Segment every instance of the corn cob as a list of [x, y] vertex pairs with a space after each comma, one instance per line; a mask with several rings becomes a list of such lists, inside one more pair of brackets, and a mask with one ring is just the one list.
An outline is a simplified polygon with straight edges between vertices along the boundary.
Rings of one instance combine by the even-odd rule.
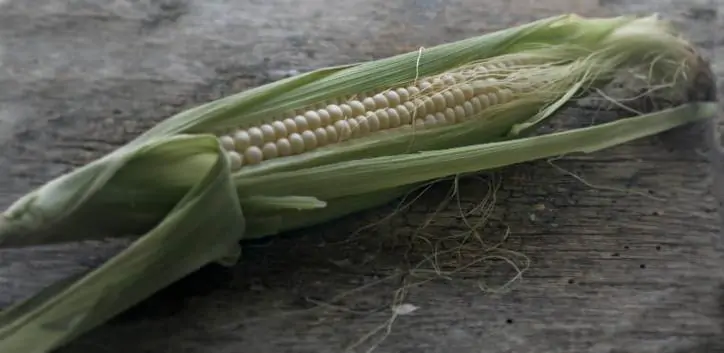
[[0, 246], [18, 246], [109, 237], [133, 237], [134, 244], [91, 273], [58, 285], [0, 314], [0, 351], [42, 353], [59, 346], [98, 325], [170, 283], [211, 261], [234, 263], [238, 256], [238, 241], [316, 224], [389, 201], [424, 181], [568, 153], [594, 151], [712, 116], [716, 103], [693, 103], [669, 110], [594, 127], [526, 138], [532, 129], [577, 96], [612, 79], [621, 69], [644, 68], [654, 81], [677, 82], [670, 94], [682, 95], [691, 79], [702, 71], [701, 62], [692, 48], [655, 17], [598, 19], [560, 16], [462, 41], [377, 61], [324, 69], [290, 78], [196, 107], [164, 121], [113, 153], [52, 181], [15, 202], [0, 218]]

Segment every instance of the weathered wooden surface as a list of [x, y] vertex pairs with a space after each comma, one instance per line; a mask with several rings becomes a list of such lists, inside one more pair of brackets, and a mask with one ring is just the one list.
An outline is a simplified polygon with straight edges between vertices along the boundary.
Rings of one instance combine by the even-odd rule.
[[[499, 250], [468, 243], [459, 259], [443, 252], [437, 260], [447, 270], [475, 263], [446, 279], [437, 278], [422, 259], [433, 252], [424, 240], [438, 240], [464, 230], [456, 201], [437, 213], [434, 222], [415, 234], [448, 191], [449, 183], [438, 186], [389, 223], [343, 242], [358, 228], [390, 213], [393, 207], [368, 212], [267, 244], [247, 246], [244, 262], [231, 272], [208, 268], [131, 311], [128, 315], [87, 335], [61, 352], [341, 352], [373, 332], [377, 332], [354, 349], [363, 353], [388, 333], [375, 352], [631, 352], [724, 352], [723, 264], [715, 205], [709, 193], [709, 171], [707, 165], [679, 133], [677, 143], [657, 138], [554, 164], [585, 179], [589, 186], [544, 161], [509, 168], [495, 176], [500, 182], [491, 216], [479, 233], [491, 246], [509, 229], [509, 236]], [[277, 78], [286, 72], [386, 56], [564, 12], [599, 15], [658, 12], [677, 21], [712, 59], [716, 73], [724, 74], [724, 53], [722, 4], [705, 1], [568, 1], [440, 0], [362, 1], [358, 0], [260, 1], [33, 1], [8, 0], [0, 4], [0, 208], [34, 187], [123, 143], [153, 123], [185, 107]], [[97, 244], [0, 251], [0, 305], [7, 305], [62, 276], [97, 264], [123, 244]], [[461, 183], [461, 207], [468, 209], [490, 198], [489, 184], [483, 179]], [[482, 290], [480, 285], [499, 286], [515, 275], [499, 255], [521, 266], [526, 264], [530, 268], [503, 293]], [[393, 299], [418, 308], [390, 323]], [[597, 116], [592, 110], [577, 110], [570, 116], [585, 121]], [[460, 245], [459, 239], [445, 242], [447, 246]], [[700, 137], [690, 134], [687, 142], [696, 142]]]

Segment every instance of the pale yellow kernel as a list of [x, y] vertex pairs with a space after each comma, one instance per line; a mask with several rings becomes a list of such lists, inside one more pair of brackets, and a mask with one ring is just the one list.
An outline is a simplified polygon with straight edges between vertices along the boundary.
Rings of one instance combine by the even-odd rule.
[[309, 125], [306, 118], [302, 115], [299, 115], [295, 116], [294, 121], [297, 127], [297, 132], [299, 132], [300, 133], [309, 129]]
[[473, 104], [469, 101], [465, 101], [467, 102], [463, 103], [462, 107], [465, 113], [465, 119], [468, 120], [473, 118], [475, 113], [475, 110]]
[[288, 118], [283, 120], [283, 123], [286, 128], [287, 132], [287, 134], [298, 132], [298, 129], [296, 123], [293, 118]]
[[315, 111], [309, 111], [304, 114], [304, 116], [306, 119], [309, 129], [313, 130], [321, 126], [322, 126], [321, 118], [317, 112]]
[[435, 113], [434, 118], [436, 120], [436, 124], [439, 125], [445, 125], [452, 122], [448, 122], [446, 114], [443, 112], [437, 112], [439, 113]]
[[454, 104], [459, 105], [463, 104], [466, 100], [465, 96], [462, 89], [458, 88], [454, 88], [450, 90], [450, 91], [454, 99]]
[[441, 78], [437, 77], [431, 80], [432, 87], [435, 89], [442, 89], [445, 85], [445, 83]]
[[[425, 120], [427, 119], [415, 119], [414, 128], [415, 129], [422, 129], [426, 128], [425, 124]], [[434, 118], [433, 119], [434, 121]]]
[[365, 111], [365, 106], [360, 101], [356, 100], [348, 102], [350, 107], [351, 107], [351, 114], [347, 116], [356, 116], [363, 115]]
[[255, 146], [260, 146], [262, 145], [264, 141], [264, 137], [263, 133], [260, 128], [256, 127], [252, 127], [247, 130], [248, 133], [250, 138], [251, 144]]
[[348, 119], [347, 121], [347, 125], [348, 123], [350, 133], [349, 138], [358, 136], [359, 134], [359, 123], [356, 119], [352, 118], [354, 119]]
[[498, 96], [496, 93], [492, 92], [487, 95], [489, 102], [489, 106], [497, 105], [499, 102]]
[[374, 132], [380, 130], [380, 122], [377, 113], [373, 112], [371, 112], [366, 115], [366, 120], [368, 124], [370, 132]]
[[506, 88], [499, 90], [498, 96], [499, 98], [499, 103], [506, 103], [511, 101], [513, 97], [513, 93], [510, 89]]
[[366, 116], [359, 116], [355, 119], [357, 123], [357, 128], [353, 131], [353, 135], [355, 136], [362, 137], [368, 135], [370, 132], [370, 125], [368, 120]]
[[279, 153], [278, 149], [277, 148], [276, 143], [272, 142], [266, 142], [262, 148], [262, 151], [264, 160], [272, 159], [278, 157]]
[[455, 79], [452, 75], [446, 74], [441, 78], [445, 86], [446, 85], [451, 86], [457, 83]]
[[251, 146], [244, 151], [244, 156], [245, 164], [256, 164], [260, 163], [263, 159], [263, 154], [261, 149], [257, 146]]
[[445, 118], [445, 121], [449, 124], [453, 124], [455, 123], [457, 119], [455, 110], [452, 108], [446, 108], [443, 114]]
[[320, 118], [321, 122], [321, 126], [326, 126], [330, 124], [332, 120], [330, 115], [326, 109], [321, 109], [317, 111], [317, 113]]
[[[411, 117], [414, 115], [416, 115], [416, 107], [414, 102], [409, 101], [407, 102], [406, 102], [401, 106], [406, 108]], [[400, 108], [399, 106], [398, 109]]]
[[260, 130], [262, 131], [263, 137], [265, 142], [275, 141], [277, 137], [275, 131], [275, 129], [269, 124], [264, 124], [260, 126]]
[[399, 88], [395, 90], [400, 99], [399, 103], [397, 104], [403, 103], [409, 100], [410, 98], [410, 93], [407, 89], [403, 88]]
[[328, 138], [325, 127], [321, 127], [314, 130], [314, 134], [316, 138], [317, 144], [319, 146], [323, 146], [327, 144], [328, 144]]
[[491, 106], [492, 104], [488, 95], [482, 95], [478, 96], [479, 99], [481, 104], [482, 110], [484, 110]]
[[454, 94], [449, 90], [446, 91], [442, 93], [443, 97], [445, 100], [445, 106], [448, 107], [454, 107], [457, 103]]
[[436, 93], [430, 97], [431, 101], [434, 106], [432, 109], [428, 109], [428, 113], [430, 113], [434, 111], [441, 111], [445, 109], [446, 105], [446, 101], [443, 95], [439, 93]]
[[407, 92], [408, 92], [410, 97], [413, 98], [420, 94], [420, 90], [419, 88], [414, 86], [411, 86], [407, 88]]
[[375, 110], [376, 108], [376, 103], [374, 99], [370, 97], [369, 97], [362, 99], [362, 103], [364, 106], [366, 111], [367, 110]]
[[379, 128], [383, 130], [388, 129], [390, 126], [389, 118], [390, 119], [389, 115], [386, 110], [381, 110], [376, 113], [376, 117], [378, 118], [379, 122]]
[[466, 83], [461, 85], [460, 84], [459, 88], [463, 95], [465, 101], [470, 100], [474, 95], [474, 91], [471, 85]]
[[275, 121], [271, 123], [271, 124], [276, 136], [281, 137], [287, 136], [288, 133], [286, 125], [281, 121]]
[[455, 117], [455, 121], [460, 122], [464, 121], [470, 118], [470, 117], [466, 115], [466, 111], [462, 105], [458, 105], [453, 109], [454, 111]]
[[237, 151], [244, 151], [245, 149], [251, 145], [251, 138], [246, 130], [239, 130], [234, 133], [233, 137]]
[[375, 108], [373, 109], [381, 109], [389, 107], [390, 103], [385, 96], [386, 95], [380, 94], [375, 94], [372, 98], [375, 104]]
[[[401, 120], [397, 109], [395, 108], [390, 108], [385, 111], [386, 115], [387, 113], [390, 128], [396, 128], [400, 126], [401, 124]], [[403, 108], [405, 107], [401, 105], [397, 107], [401, 107]]]
[[341, 109], [338, 105], [330, 105], [328, 106], [327, 106], [326, 110], [330, 117], [331, 121], [330, 123], [332, 123], [342, 119], [344, 115]]
[[219, 141], [223, 149], [229, 151], [234, 151], [235, 149], [235, 145], [233, 137], [226, 135], [219, 137]]
[[411, 123], [412, 121], [412, 117], [409, 108], [408, 109], [407, 103], [411, 103], [410, 102], [406, 102], [406, 104], [398, 106], [396, 109], [397, 112], [399, 117], [400, 125], [407, 125]]
[[426, 117], [426, 107], [425, 100], [424, 100], [420, 98], [416, 98], [418, 99], [414, 99], [412, 103], [412, 107], [408, 107], [408, 110], [416, 117], [424, 118], [425, 115]]
[[342, 110], [344, 117], [348, 118], [354, 116], [353, 114], [353, 110], [349, 104], [341, 104], [340, 107], [341, 111]]
[[235, 171], [239, 170], [243, 165], [243, 158], [238, 152], [234, 151], [229, 151], [227, 154], [227, 158], [232, 172]]
[[325, 127], [325, 128], [327, 135], [327, 139], [328, 143], [335, 143], [339, 141], [338, 132], [334, 125], [329, 125]]
[[436, 118], [435, 115], [431, 114], [429, 114], [425, 117], [424, 122], [426, 126], [434, 126], [438, 123]]
[[430, 114], [434, 113], [437, 109], [435, 102], [433, 101], [431, 97], [423, 97], [422, 99], [424, 110], [422, 110], [418, 105], [418, 110], [421, 110], [420, 113], [422, 117], [424, 112], [424, 115]]
[[432, 90], [432, 84], [428, 81], [420, 81], [418, 85], [420, 92], [426, 92]]
[[285, 138], [280, 138], [282, 139], [277, 140], [275, 144], [279, 155], [282, 156], [288, 156], [292, 154], [292, 146], [289, 139]]
[[469, 102], [470, 102], [473, 108], [474, 113], [476, 114], [483, 110], [484, 109], [481, 103], [480, 97], [476, 97], [478, 96], [471, 98]]
[[399, 94], [395, 91], [390, 90], [384, 93], [384, 98], [385, 96], [387, 103], [388, 101], [388, 107], [395, 107], [401, 103], [401, 98]]
[[289, 140], [291, 148], [291, 153], [294, 154], [299, 154], [305, 151], [305, 145], [303, 137], [298, 133], [294, 133], [289, 136]]
[[307, 151], [315, 148], [318, 146], [318, 142], [316, 136], [314, 132], [310, 130], [309, 130], [302, 132], [301, 136], [304, 142], [304, 150]]
[[334, 127], [337, 132], [338, 137], [339, 135], [339, 140], [342, 141], [349, 139], [351, 136], [351, 128], [348, 122], [353, 120], [341, 120], [336, 122], [335, 121]]

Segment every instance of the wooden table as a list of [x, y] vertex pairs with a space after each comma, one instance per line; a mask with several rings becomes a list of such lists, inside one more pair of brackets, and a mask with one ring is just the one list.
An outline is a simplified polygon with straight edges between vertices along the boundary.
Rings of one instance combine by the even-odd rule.
[[[356, 231], [393, 213], [395, 204], [264, 243], [246, 245], [243, 263], [230, 271], [209, 267], [182, 281], [112, 323], [89, 333], [61, 352], [250, 353], [376, 351], [381, 353], [486, 352], [700, 353], [724, 351], [723, 265], [717, 209], [712, 195], [709, 165], [696, 151], [701, 134], [681, 131], [573, 159], [527, 163], [460, 182], [460, 199], [439, 207], [452, 183], [439, 184], [394, 218], [360, 232]], [[709, 56], [718, 75], [724, 73], [724, 22], [719, 14], [724, 5], [694, 0], [581, 1], [467, 0], [339, 0], [208, 2], [176, 0], [134, 2], [73, 0], [29, 2], [10, 0], [0, 2], [0, 207], [4, 207], [31, 188], [114, 149], [158, 121], [186, 107], [307, 69], [377, 58], [453, 40], [565, 12], [593, 15], [658, 12], [676, 21]], [[97, 265], [124, 244], [112, 242], [0, 251], [0, 307], [11, 303], [64, 276]], [[460, 209], [478, 209], [476, 221], [489, 211], [477, 233], [486, 244], [470, 243], [458, 252], [441, 250], [436, 262], [449, 277], [433, 272], [430, 243], [468, 229], [460, 218]], [[608, 114], [580, 107], [567, 113], [563, 120], [589, 123]], [[460, 246], [459, 240], [439, 242], [448, 248]]]

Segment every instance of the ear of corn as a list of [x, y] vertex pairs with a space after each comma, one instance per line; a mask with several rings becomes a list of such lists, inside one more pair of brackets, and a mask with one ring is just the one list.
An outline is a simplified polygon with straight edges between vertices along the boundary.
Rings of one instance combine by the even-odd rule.
[[132, 237], [134, 243], [93, 272], [59, 284], [0, 314], [0, 351], [46, 352], [97, 326], [171, 282], [214, 260], [232, 264], [239, 256], [238, 240], [267, 236], [324, 222], [356, 211], [386, 203], [428, 180], [569, 153], [593, 151], [664, 131], [682, 124], [713, 116], [715, 103], [692, 103], [664, 111], [593, 127], [528, 138], [537, 126], [587, 89], [605, 84], [623, 69], [645, 69], [653, 82], [679, 82], [668, 92], [676, 98], [684, 94], [691, 77], [701, 70], [696, 52], [655, 17], [636, 18], [586, 19], [575, 16], [560, 16], [441, 46], [372, 62], [322, 69], [227, 97], [176, 115], [111, 154], [52, 181], [15, 202], [0, 218], [0, 246], [19, 246], [112, 237]]

